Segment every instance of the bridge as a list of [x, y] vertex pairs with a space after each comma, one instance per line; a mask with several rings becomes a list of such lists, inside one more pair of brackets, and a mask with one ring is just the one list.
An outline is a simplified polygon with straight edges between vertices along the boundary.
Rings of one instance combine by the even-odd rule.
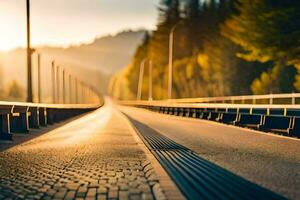
[[[61, 60], [64, 56], [48, 59], [47, 74], [42, 72], [41, 59], [47, 54], [31, 47], [30, 0], [26, 0], [27, 44], [26, 52], [27, 76], [27, 102], [0, 101], [0, 200], [20, 199], [91, 200], [241, 200], [263, 200], [300, 199], [300, 93], [171, 99], [176, 95], [180, 98], [180, 87], [185, 81], [189, 83], [181, 88], [185, 96], [196, 86], [199, 94], [229, 94], [229, 87], [216, 92], [212, 91], [229, 81], [235, 81], [244, 84], [242, 89], [233, 88], [241, 93], [250, 92], [249, 85], [252, 80], [252, 87], [258, 91], [279, 91], [283, 89], [276, 85], [286, 83], [299, 90], [299, 74], [294, 74], [295, 84], [288, 80], [295, 69], [286, 72], [284, 67], [299, 67], [299, 48], [297, 44], [299, 33], [299, 4], [291, 1], [285, 4], [276, 2], [261, 3], [253, 2], [255, 6], [248, 6], [247, 1], [242, 1], [236, 6], [234, 1], [190, 1], [182, 6], [178, 1], [162, 1], [159, 7], [161, 14], [157, 30], [152, 34], [146, 34], [145, 39], [136, 52], [133, 61], [125, 71], [129, 84], [121, 79], [115, 81], [111, 85], [113, 89], [119, 84], [119, 90], [124, 90], [123, 85], [137, 84], [136, 90], [131, 88], [130, 98], [114, 98], [100, 93], [100, 86], [90, 81], [85, 68], [74, 74], [73, 67], [78, 65], [70, 59], [71, 66]], [[80, 21], [80, 28], [84, 29], [82, 16], [90, 16], [97, 4], [78, 3], [75, 20]], [[260, 77], [254, 76], [252, 71], [243, 76], [240, 70], [253, 65], [244, 61], [262, 61], [265, 68]], [[101, 52], [94, 43], [90, 45], [82, 45], [84, 49], [90, 47], [94, 53]], [[37, 70], [33, 73], [33, 55], [37, 56]], [[249, 55], [243, 55], [237, 51], [237, 45], [241, 46]], [[265, 12], [264, 17], [254, 20], [253, 14]], [[81, 6], [88, 8], [90, 13], [80, 14]], [[262, 26], [269, 26], [265, 34], [258, 32]], [[287, 27], [291, 34], [287, 36], [287, 31], [277, 30], [279, 27]], [[241, 78], [250, 78], [246, 81], [234, 79], [241, 74]], [[234, 71], [230, 76], [218, 77], [223, 73], [228, 73]], [[177, 56], [176, 47], [185, 49]], [[227, 68], [222, 61], [239, 69]], [[242, 60], [233, 56], [237, 54], [248, 59]], [[242, 15], [241, 19], [231, 16], [238, 13]], [[119, 100], [132, 98], [136, 92], [136, 100]], [[89, 61], [93, 56], [84, 51]], [[61, 6], [70, 6], [73, 2], [69, 1]], [[213, 87], [202, 93], [208, 84]], [[72, 14], [72, 8], [63, 14]], [[93, 22], [95, 18], [89, 18], [88, 24]], [[280, 79], [283, 72], [289, 75]], [[80, 34], [70, 28], [72, 34]], [[250, 35], [250, 39], [244, 36], [246, 32]], [[206, 35], [212, 36], [212, 40], [208, 40]], [[274, 68], [270, 68], [270, 63], [275, 64]], [[178, 31], [182, 25], [186, 29]], [[287, 43], [278, 39], [285, 38]], [[201, 23], [209, 27], [204, 29]], [[106, 53], [112, 50], [104, 48]], [[144, 96], [148, 92], [147, 101]], [[147, 82], [147, 88], [142, 86]], [[162, 88], [166, 82], [167, 88]], [[215, 76], [212, 80], [207, 77]], [[141, 3], [141, 10], [145, 9]], [[182, 74], [188, 78], [181, 78]], [[59, 52], [66, 53], [65, 49]]]
[[[107, 97], [99, 104], [55, 104], [1, 103], [0, 195], [1, 199], [10, 198], [41, 199], [183, 199], [296, 199], [300, 196], [298, 187], [299, 181], [299, 120], [300, 107], [293, 103], [298, 94], [263, 96], [251, 96], [253, 102], [259, 103], [260, 99], [269, 104], [251, 104], [246, 101], [238, 104], [234, 102], [250, 98], [250, 96], [218, 99], [189, 99], [158, 101], [113, 101]], [[279, 104], [281, 98], [290, 99], [290, 104]]]

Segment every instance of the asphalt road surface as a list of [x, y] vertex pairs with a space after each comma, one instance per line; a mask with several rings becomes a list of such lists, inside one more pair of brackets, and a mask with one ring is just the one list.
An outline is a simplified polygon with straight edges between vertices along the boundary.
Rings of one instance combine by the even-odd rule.
[[143, 109], [127, 107], [120, 107], [120, 110], [132, 118], [152, 128], [178, 143], [189, 148], [194, 151], [200, 156], [246, 179], [280, 194], [290, 199], [300, 199], [300, 140], [264, 133], [203, 120], [179, 117], [156, 113]]

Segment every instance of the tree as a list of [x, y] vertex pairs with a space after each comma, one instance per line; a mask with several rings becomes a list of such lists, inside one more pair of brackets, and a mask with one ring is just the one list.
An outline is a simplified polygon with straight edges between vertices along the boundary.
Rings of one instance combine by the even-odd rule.
[[[160, 4], [159, 11], [159, 21], [157, 27], [157, 29], [153, 32], [152, 37], [150, 43], [150, 48], [149, 57], [152, 57], [154, 61], [155, 59], [155, 64], [161, 67], [167, 66], [168, 62], [168, 57], [167, 57], [169, 50], [169, 35], [171, 30], [173, 26], [177, 24], [181, 19], [180, 9], [178, 0], [162, 0]], [[175, 43], [175, 49], [180, 49], [180, 45], [181, 43], [177, 33], [175, 34], [176, 40], [176, 41], [180, 41]], [[175, 50], [174, 55], [175, 60], [176, 58], [180, 57], [180, 52]]]
[[292, 66], [288, 66], [280, 65], [276, 64], [271, 70], [271, 68], [267, 71], [263, 72], [259, 78], [258, 78], [252, 83], [251, 88], [254, 94], [258, 95], [262, 94], [281, 93], [289, 93], [293, 92], [293, 86], [295, 79], [295, 75], [296, 71], [294, 67]]
[[20, 101], [24, 100], [24, 90], [16, 80], [15, 80], [13, 81], [12, 81], [9, 87], [8, 92], [8, 98], [11, 100], [20, 100]]
[[[300, 71], [300, 48], [299, 50], [300, 42], [300, 22], [299, 18], [300, 8], [300, 1], [296, 0], [286, 0], [282, 1], [274, 0], [239, 0], [238, 9], [239, 14], [233, 17], [224, 24], [222, 31], [223, 35], [242, 47], [244, 51], [237, 53], [238, 56], [248, 61], [259, 61], [263, 63], [270, 61], [274, 62], [275, 66], [286, 66], [295, 65]], [[273, 81], [277, 81], [277, 88], [271, 89], [278, 91], [280, 74], [277, 74], [277, 77], [273, 77]], [[266, 77], [266, 73], [261, 76]], [[300, 84], [295, 83], [295, 87]]]
[[234, 42], [242, 46], [246, 52], [239, 54], [241, 56], [249, 60], [258, 60], [262, 62], [277, 60], [292, 63], [299, 63], [300, 59], [300, 52], [299, 48], [300, 43], [299, 39], [300, 35], [300, 23], [299, 19], [300, 7], [300, 1], [294, 0], [287, 0], [283, 1], [273, 0], [240, 0], [240, 4], [238, 8], [240, 14], [227, 21], [223, 30], [223, 34]]
[[173, 22], [173, 23], [179, 20], [180, 18], [180, 12], [179, 7], [180, 5], [179, 0], [162, 0], [160, 1], [159, 12], [159, 24], [162, 24], [166, 22]]
[[[168, 77], [167, 75], [168, 71], [168, 65], [169, 43], [169, 35], [171, 30], [181, 19], [181, 12], [180, 7], [179, 0], [162, 0], [160, 4], [159, 11], [159, 19], [157, 29], [153, 32], [150, 40], [148, 57], [153, 60], [153, 83], [155, 83], [153, 86], [153, 94], [155, 99], [161, 99], [167, 97], [167, 91], [166, 93]], [[182, 34], [180, 34], [181, 28], [181, 24], [175, 31], [174, 37], [176, 42], [174, 44], [174, 60], [182, 58], [187, 54], [181, 49], [185, 49], [186, 44], [185, 37], [182, 37]]]
[[[162, 0], [159, 9], [160, 13], [157, 28], [152, 34], [147, 35], [143, 43], [138, 47], [135, 55], [125, 71], [115, 77], [113, 83], [119, 88], [115, 93], [125, 99], [124, 95], [131, 96], [135, 96], [139, 74], [140, 64], [145, 57], [153, 60], [153, 93], [154, 99], [163, 99], [167, 97], [168, 69], [169, 37], [170, 31], [176, 24], [174, 54], [173, 77], [173, 93], [175, 98], [192, 97], [235, 95], [244, 95], [249, 94], [251, 90], [260, 92], [265, 90], [269, 82], [265, 81], [272, 73], [272, 81], [274, 76], [287, 71], [280, 69], [271, 69], [269, 65], [275, 62], [270, 62], [262, 64], [258, 62], [250, 62], [244, 59], [237, 57], [236, 53], [245, 51], [240, 46], [221, 34], [222, 24], [230, 19], [232, 13], [238, 14], [239, 10], [234, 5], [240, 6], [239, 0], [221, 0], [201, 1], [195, 0], [181, 1], [180, 5], [178, 0]], [[142, 93], [143, 99], [146, 99], [148, 91], [148, 65], [145, 66]], [[289, 70], [289, 76], [284, 77], [275, 84], [277, 86], [284, 82], [284, 87], [289, 87], [290, 83], [284, 79], [293, 80]], [[264, 71], [267, 76], [259, 77]], [[127, 92], [125, 87], [128, 87], [130, 92]], [[178, 24], [179, 20], [183, 22]]]
[[202, 45], [204, 36], [203, 37], [204, 31], [204, 27], [200, 24], [204, 21], [201, 17], [201, 5], [199, 1], [200, 0], [190, 0], [186, 2], [184, 14], [185, 12], [184, 21], [185, 31], [182, 33], [186, 36], [187, 42], [188, 40], [186, 50], [188, 55], [192, 55], [196, 50], [202, 49]]

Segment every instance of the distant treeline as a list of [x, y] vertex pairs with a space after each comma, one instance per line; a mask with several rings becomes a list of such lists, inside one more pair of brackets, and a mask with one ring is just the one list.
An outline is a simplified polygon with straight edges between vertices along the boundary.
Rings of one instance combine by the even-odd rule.
[[13, 80], [6, 86], [8, 87], [4, 87], [3, 80], [2, 68], [0, 66], [0, 101], [18, 101], [22, 102], [25, 101], [25, 90], [20, 84], [17, 80]]
[[[156, 30], [146, 35], [143, 42], [136, 51], [134, 58], [127, 68], [118, 74], [111, 80], [110, 89], [112, 96], [121, 99], [134, 99], [136, 95], [140, 64], [145, 57], [153, 60], [153, 99], [167, 99], [168, 77], [169, 34], [172, 28], [177, 24], [175, 32], [173, 82], [173, 98], [217, 96], [257, 94], [282, 93], [300, 91], [300, 0], [212, 0], [208, 1], [190, 0], [181, 1], [177, 0], [161, 0], [159, 8], [159, 18]], [[148, 99], [148, 64], [145, 69], [142, 93], [143, 99]]]

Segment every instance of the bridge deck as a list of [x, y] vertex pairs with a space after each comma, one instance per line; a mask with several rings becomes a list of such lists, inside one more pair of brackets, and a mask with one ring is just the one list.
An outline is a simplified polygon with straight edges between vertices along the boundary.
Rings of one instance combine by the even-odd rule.
[[[181, 193], [138, 136], [126, 118], [109, 103], [103, 107], [85, 116], [84, 116], [28, 141], [0, 152], [0, 199], [7, 197], [33, 199], [148, 199], [183, 199]], [[172, 160], [180, 163], [181, 168], [189, 167], [183, 161], [191, 163], [196, 173], [201, 173], [195, 169], [200, 167], [193, 162], [201, 163], [210, 161], [246, 179], [291, 199], [297, 199], [300, 195], [298, 188], [300, 177], [300, 164], [299, 140], [277, 136], [206, 121], [160, 114], [141, 109], [129, 107], [118, 107], [132, 119], [149, 127], [157, 133], [153, 134], [135, 124], [141, 135], [147, 135], [152, 139], [155, 135], [157, 143], [153, 143], [151, 149], [158, 150], [156, 157], [162, 162], [166, 162], [166, 156]], [[199, 155], [188, 158], [183, 156], [190, 154], [190, 149]], [[216, 173], [224, 172], [220, 167], [217, 172], [208, 166], [207, 170]], [[171, 159], [173, 155], [183, 157], [183, 160]], [[195, 181], [204, 181], [193, 175]], [[232, 193], [228, 190], [226, 195], [232, 197]], [[178, 147], [179, 154], [172, 150]], [[233, 187], [224, 182], [227, 186], [236, 191]], [[247, 194], [240, 191], [238, 195]], [[217, 197], [227, 198], [221, 194]], [[188, 179], [193, 176], [184, 176]], [[174, 175], [170, 178], [176, 179]], [[163, 138], [159, 135], [167, 137]]]

